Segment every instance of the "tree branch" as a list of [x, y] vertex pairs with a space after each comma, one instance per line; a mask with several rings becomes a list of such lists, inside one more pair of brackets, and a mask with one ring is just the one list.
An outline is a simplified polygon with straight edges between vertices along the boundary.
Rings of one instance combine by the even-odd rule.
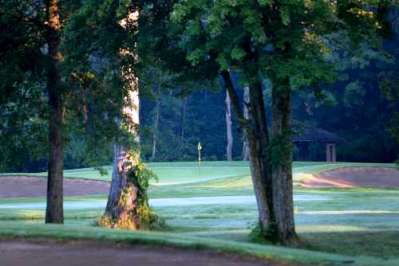
[[239, 98], [235, 89], [234, 88], [229, 71], [225, 70], [222, 70], [220, 74], [223, 79], [225, 86], [226, 89], [229, 94], [233, 108], [234, 111], [238, 118], [238, 120], [240, 124], [245, 129], [248, 125], [247, 120], [244, 116], [241, 106]]

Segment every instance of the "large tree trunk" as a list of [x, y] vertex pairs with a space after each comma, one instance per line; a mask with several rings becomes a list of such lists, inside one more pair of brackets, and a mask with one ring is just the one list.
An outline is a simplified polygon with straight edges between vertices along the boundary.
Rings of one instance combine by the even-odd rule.
[[[101, 225], [108, 226], [114, 228], [120, 228], [132, 230], [136, 230], [140, 228], [140, 218], [137, 213], [137, 208], [138, 190], [133, 170], [138, 164], [140, 160], [140, 155], [138, 149], [133, 149], [133, 147], [125, 143], [123, 144], [116, 143], [114, 146], [114, 159], [111, 185], [106, 208]], [[133, 135], [137, 142], [139, 142], [137, 128], [139, 124], [139, 97], [137, 89], [137, 81], [134, 87], [130, 92], [125, 102], [126, 105], [123, 109], [124, 123], [127, 128], [129, 133]]]
[[231, 102], [230, 98], [229, 93], [230, 92], [226, 91], [225, 108], [226, 129], [226, 136], [227, 140], [226, 151], [226, 157], [228, 161], [232, 161], [233, 157], [232, 153], [233, 149], [233, 140], [232, 123], [232, 119]]
[[[243, 115], [246, 120], [249, 120], [249, 112], [248, 108], [250, 99], [249, 98], [249, 87], [247, 86], [245, 86], [243, 90], [244, 90], [243, 97]], [[242, 139], [243, 144], [242, 145], [242, 160], [247, 161], [249, 160], [249, 147], [247, 138], [244, 133]]]
[[271, 169], [267, 151], [269, 143], [269, 137], [265, 112], [261, 80], [257, 79], [249, 84], [249, 93], [250, 103], [248, 107], [249, 111], [249, 120], [245, 119], [243, 115], [237, 94], [235, 92], [229, 72], [223, 71], [221, 74], [225, 84], [226, 88], [229, 92], [232, 99], [233, 108], [237, 114], [241, 126], [248, 141], [250, 154], [250, 166], [253, 185], [258, 209], [259, 223], [262, 235], [266, 238], [274, 240], [276, 231], [273, 214], [273, 204], [271, 180]]
[[292, 167], [292, 145], [291, 136], [290, 117], [291, 113], [290, 98], [291, 93], [288, 80], [280, 83], [274, 82], [272, 90], [272, 175], [273, 197], [273, 205], [277, 231], [278, 239], [282, 244], [288, 244], [291, 242], [296, 241], [297, 237], [295, 230], [293, 202], [293, 190]]
[[59, 66], [61, 56], [59, 51], [60, 39], [60, 29], [61, 25], [59, 13], [59, 6], [57, 0], [48, 0], [46, 3], [48, 28], [47, 35], [48, 53], [50, 58], [47, 75], [48, 104], [49, 106], [49, 142], [50, 148], [49, 152], [48, 173], [47, 194], [46, 223], [63, 223], [64, 218], [63, 211], [63, 166], [64, 162], [63, 151], [63, 107]]
[[[124, 104], [122, 108], [121, 123], [121, 128], [125, 134], [133, 136], [121, 142], [117, 141], [114, 146], [114, 161], [111, 185], [106, 208], [103, 216], [100, 221], [100, 225], [107, 226], [113, 228], [121, 228], [125, 229], [136, 230], [141, 227], [140, 218], [140, 213], [138, 213], [139, 199], [139, 189], [136, 173], [137, 167], [140, 163], [139, 140], [138, 128], [139, 124], [139, 94], [138, 79], [133, 72], [127, 70], [126, 73], [122, 73], [124, 79], [127, 85], [127, 91], [124, 97]], [[125, 27], [126, 25], [138, 23], [139, 12], [136, 10], [130, 13], [127, 17], [120, 22], [121, 26]], [[122, 51], [120, 56], [131, 54], [131, 51]]]

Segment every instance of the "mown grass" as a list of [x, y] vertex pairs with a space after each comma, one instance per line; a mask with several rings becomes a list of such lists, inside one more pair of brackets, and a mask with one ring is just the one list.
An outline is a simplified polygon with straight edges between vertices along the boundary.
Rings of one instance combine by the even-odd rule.
[[399, 231], [391, 231], [387, 230], [381, 231], [370, 231], [366, 230], [362, 231], [350, 231], [346, 230], [343, 232], [312, 232], [304, 233], [301, 235], [304, 242], [303, 248], [307, 249], [354, 256], [364, 255], [373, 256], [381, 258], [399, 258], [399, 248], [398, 243], [399, 235]]
[[[295, 214], [298, 233], [303, 241], [302, 248], [351, 256], [372, 256], [389, 259], [387, 263], [398, 262], [399, 254], [399, 189], [379, 189], [363, 188], [341, 189], [307, 189], [295, 186], [295, 195], [321, 195], [328, 200], [300, 201], [295, 202]], [[247, 250], [250, 240], [248, 235], [256, 223], [257, 211], [255, 204], [216, 204], [204, 205], [158, 207], [154, 210], [167, 221], [168, 227], [168, 236], [183, 239], [188, 238], [192, 240], [188, 246], [204, 245], [210, 248], [215, 243], [229, 243], [235, 248]], [[186, 198], [195, 197], [252, 195], [253, 191], [247, 162], [204, 162], [199, 170], [196, 162], [182, 162], [180, 163], [157, 163], [148, 165], [159, 175], [160, 182], [151, 186], [149, 193], [151, 198]], [[0, 199], [0, 234], [29, 234], [30, 230], [34, 232], [31, 236], [41, 236], [49, 227], [41, 224], [45, 212], [41, 209], [1, 209], [1, 205], [8, 204], [41, 203], [45, 198], [26, 198], [24, 199]], [[66, 229], [51, 229], [53, 237], [59, 237], [57, 231], [62, 230], [61, 236], [77, 237], [87, 233], [91, 236], [98, 232], [99, 236], [113, 239], [113, 233], [93, 227], [94, 221], [103, 213], [100, 207], [91, 209], [65, 210]], [[295, 162], [294, 169], [297, 182], [302, 178], [301, 174], [307, 175], [339, 167], [356, 166], [395, 167], [391, 164], [377, 164], [343, 163], [335, 164]], [[101, 177], [96, 169], [65, 170], [65, 175], [69, 178], [83, 177], [93, 179], [109, 180], [109, 177]], [[67, 197], [65, 202], [85, 202], [93, 200], [105, 200], [106, 195], [85, 197]], [[368, 258], [359, 262], [359, 258], [350, 258], [360, 265], [380, 265], [371, 263], [381, 261]], [[315, 253], [301, 253], [301, 256], [313, 256]], [[112, 230], [121, 240], [123, 234]], [[252, 246], [256, 251], [264, 245]], [[145, 236], [140, 233], [133, 238]], [[83, 233], [78, 229], [84, 228]], [[78, 233], [72, 234], [73, 229]]]
[[250, 243], [245, 243], [208, 238], [197, 237], [160, 232], [131, 232], [120, 230], [112, 230], [87, 226], [66, 225], [62, 226], [56, 225], [3, 223], [0, 223], [0, 236], [3, 238], [50, 238], [60, 240], [73, 240], [78, 239], [107, 241], [137, 245], [165, 245], [193, 249], [211, 249], [220, 252], [226, 252], [244, 255], [249, 255], [274, 261], [279, 261], [298, 264], [309, 265], [361, 265], [365, 266], [396, 265], [399, 261], [392, 258], [381, 259], [365, 256], [358, 256], [356, 257], [337, 255], [321, 252], [267, 245]]
[[[248, 177], [250, 174], [248, 162], [244, 161], [234, 161], [230, 162], [224, 161], [204, 161], [199, 166], [197, 162], [167, 162], [145, 163], [159, 178], [159, 182], [153, 182], [153, 185], [162, 185], [177, 184], [208, 181], [214, 179], [237, 177]], [[293, 167], [294, 173], [299, 179], [301, 174], [312, 174], [327, 170], [343, 167], [395, 167], [395, 164], [363, 163], [347, 163], [303, 162], [294, 162]], [[86, 168], [65, 170], [63, 175], [67, 178], [81, 178], [107, 181], [111, 180], [112, 169], [111, 166], [102, 166], [101, 168], [106, 170], [107, 174], [101, 175], [99, 170], [95, 168]], [[0, 175], [17, 175], [40, 176], [47, 176], [46, 172], [38, 173], [1, 173]]]
[[[389, 190], [353, 189], [349, 191], [328, 189], [330, 190], [313, 190], [311, 194], [320, 194], [329, 197], [329, 201], [308, 201], [296, 202], [295, 206], [297, 229], [300, 236], [304, 241], [304, 248], [354, 256], [361, 255], [368, 255], [393, 258], [399, 257], [399, 243], [398, 239], [399, 217], [399, 190]], [[248, 235], [256, 223], [257, 211], [256, 206], [247, 204], [237, 205], [220, 204], [218, 205], [175, 206], [154, 208], [157, 214], [164, 218], [169, 226], [168, 231], [177, 235], [182, 235], [206, 238], [222, 239], [227, 241], [250, 242]], [[4, 210], [0, 209], [0, 224], [11, 220], [15, 222], [24, 221], [31, 223], [40, 224], [44, 219], [44, 210]], [[95, 209], [65, 210], [66, 225], [91, 226], [102, 213], [103, 209]], [[96, 200], [102, 197], [85, 198], [81, 197], [66, 198], [66, 201]], [[0, 204], [23, 203], [27, 201], [15, 200], [0, 201]], [[302, 190], [296, 193], [302, 194], [307, 192]]]

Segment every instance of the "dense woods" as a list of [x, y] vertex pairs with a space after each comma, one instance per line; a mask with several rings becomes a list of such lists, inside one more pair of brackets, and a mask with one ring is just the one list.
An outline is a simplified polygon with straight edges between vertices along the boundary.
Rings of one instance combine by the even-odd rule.
[[[392, 115], [398, 111], [398, 106], [393, 99], [395, 92], [386, 93], [379, 88], [387, 83], [381, 77], [395, 77], [389, 64], [374, 62], [372, 66], [367, 66], [363, 69], [355, 69], [343, 76], [346, 80], [338, 82], [329, 91], [328, 97], [318, 100], [313, 96], [298, 92], [293, 95], [293, 116], [300, 130], [302, 124], [318, 127], [336, 134], [346, 141], [338, 145], [337, 157], [339, 161], [391, 162], [397, 159], [398, 145], [392, 130]], [[166, 84], [164, 88], [160, 93], [155, 88], [153, 94], [143, 96], [141, 103], [141, 138], [143, 159], [150, 161], [195, 160], [197, 156], [196, 145], [200, 140], [204, 147], [203, 154], [205, 160], [226, 160], [226, 147], [227, 143], [225, 115], [225, 93], [220, 86], [216, 85], [213, 91], [203, 90], [187, 96], [171, 91]], [[15, 128], [13, 132], [4, 130], [3, 139], [14, 139], [10, 142], [2, 141], [1, 147], [2, 153], [8, 155], [0, 158], [2, 171], [7, 172], [19, 171], [24, 172], [45, 170], [47, 158], [45, 144], [45, 136], [37, 136], [46, 129], [38, 120], [32, 120], [31, 124]], [[85, 141], [80, 134], [70, 136], [71, 141], [66, 144], [65, 168], [85, 167], [90, 165], [107, 164], [113, 159], [109, 154], [95, 157], [95, 161], [85, 158], [86, 153], [82, 151]], [[242, 134], [238, 128], [236, 117], [233, 112], [233, 160], [243, 159]], [[310, 150], [312, 160], [325, 160], [324, 147], [316, 144]], [[381, 68], [378, 75], [369, 76], [366, 71], [374, 68], [376, 64]], [[32, 134], [43, 143], [39, 146], [31, 145]], [[390, 45], [394, 47], [399, 41], [396, 36]], [[155, 156], [153, 156], [154, 148], [154, 134], [156, 137]], [[337, 126], [342, 120], [347, 127]], [[354, 97], [356, 101], [349, 104], [349, 99]], [[379, 100], [377, 106], [372, 103], [375, 99]], [[162, 122], [156, 123], [157, 114]], [[34, 112], [38, 105], [29, 110]], [[22, 138], [15, 138], [17, 132]], [[26, 102], [18, 105], [23, 108]], [[105, 151], [96, 151], [97, 155]], [[393, 78], [390, 83], [396, 84]], [[370, 124], [370, 116], [374, 122]], [[365, 135], [359, 136], [359, 131]], [[110, 145], [107, 151], [112, 150]], [[19, 123], [15, 120], [11, 123]], [[29, 99], [33, 100], [34, 95]], [[43, 131], [38, 132], [37, 128]]]

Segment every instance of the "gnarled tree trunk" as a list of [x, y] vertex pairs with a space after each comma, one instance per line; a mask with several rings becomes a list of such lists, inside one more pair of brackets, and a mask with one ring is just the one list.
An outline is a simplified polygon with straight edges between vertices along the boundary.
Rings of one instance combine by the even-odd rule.
[[232, 161], [233, 157], [232, 153], [233, 151], [233, 140], [232, 123], [232, 119], [231, 102], [230, 98], [229, 93], [230, 92], [226, 91], [225, 105], [225, 109], [226, 129], [226, 137], [227, 141], [226, 150], [226, 157], [228, 161]]
[[[138, 148], [139, 138], [138, 132], [139, 120], [139, 94], [138, 79], [133, 72], [127, 70], [126, 73], [122, 73], [124, 79], [127, 85], [127, 92], [124, 98], [124, 104], [122, 108], [121, 127], [126, 133], [132, 136], [128, 141], [118, 142], [114, 144], [114, 161], [111, 185], [106, 208], [103, 216], [100, 221], [100, 225], [116, 228], [135, 230], [140, 228], [140, 216], [138, 212], [139, 198], [139, 188], [137, 184], [137, 178], [134, 171], [140, 162], [140, 153]], [[126, 27], [126, 25], [138, 23], [139, 11], [133, 11], [123, 20], [120, 23], [122, 27]], [[121, 51], [121, 56], [131, 54], [131, 51]], [[133, 138], [135, 143], [130, 140]]]
[[[135, 230], [140, 228], [140, 218], [137, 214], [138, 196], [138, 188], [135, 181], [135, 177], [132, 171], [140, 161], [140, 155], [138, 150], [125, 143], [124, 144], [116, 143], [114, 146], [114, 159], [111, 185], [106, 208], [102, 221], [100, 221], [101, 225], [108, 226], [114, 228], [119, 228]], [[137, 80], [125, 101], [125, 106], [123, 109], [124, 123], [127, 128], [129, 133], [133, 135], [137, 142], [139, 141], [138, 136], [137, 127], [139, 124], [139, 97], [137, 89]]]
[[49, 0], [45, 2], [47, 11], [47, 35], [48, 53], [50, 58], [47, 73], [47, 86], [48, 94], [49, 116], [49, 142], [50, 148], [49, 153], [48, 172], [47, 195], [47, 200], [46, 215], [45, 219], [46, 223], [63, 223], [64, 218], [63, 209], [63, 167], [64, 163], [63, 150], [63, 105], [61, 87], [61, 81], [59, 67], [61, 56], [59, 51], [60, 39], [60, 32], [61, 24], [59, 12], [59, 4], [57, 0]]

